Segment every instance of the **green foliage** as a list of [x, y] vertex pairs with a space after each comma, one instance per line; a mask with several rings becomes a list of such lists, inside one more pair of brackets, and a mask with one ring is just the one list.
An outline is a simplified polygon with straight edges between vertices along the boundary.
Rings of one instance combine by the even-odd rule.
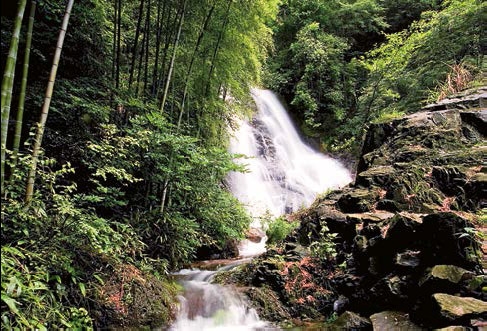
[[334, 233], [331, 233], [326, 225], [322, 224], [320, 232], [320, 236], [319, 240], [312, 242], [310, 246], [311, 254], [312, 256], [320, 259], [323, 261], [327, 261], [334, 260], [337, 254], [336, 247], [334, 240], [338, 234]]
[[265, 220], [264, 223], [266, 228], [267, 242], [270, 245], [277, 244], [282, 241], [299, 225], [299, 221], [290, 221], [283, 217], [277, 217], [279, 218]]
[[42, 256], [23, 249], [19, 249], [2, 244], [1, 253], [1, 272], [2, 276], [1, 287], [2, 312], [1, 317], [2, 328], [13, 330], [29, 329], [46, 330], [53, 328], [93, 328], [92, 321], [86, 309], [63, 304], [60, 299], [67, 288], [59, 282], [51, 282], [55, 278], [42, 264], [47, 263]]
[[439, 92], [429, 94], [446, 79], [452, 65], [462, 62], [469, 63], [473, 68], [481, 66], [480, 38], [481, 30], [479, 25], [482, 13], [485, 9], [485, 4], [474, 0], [454, 0], [443, 3], [441, 12], [424, 12], [421, 20], [413, 24], [408, 31], [403, 31], [387, 36], [387, 42], [369, 53], [367, 59], [364, 63], [370, 72], [368, 82], [363, 94], [360, 99], [360, 109], [367, 114], [366, 119], [372, 119], [381, 117], [385, 114], [397, 112], [412, 112], [417, 110], [431, 94], [433, 100], [437, 98]]
[[[62, 177], [74, 170], [67, 165], [53, 172], [49, 169], [55, 165], [54, 159], [41, 160], [38, 174], [42, 185], [37, 191], [31, 205], [27, 209], [18, 200], [16, 187], [22, 187], [22, 174], [28, 171], [28, 158], [20, 155], [17, 174], [9, 182], [8, 191], [11, 195], [2, 204], [2, 326], [9, 329], [22, 328], [48, 329], [55, 327], [92, 327], [92, 321], [82, 303], [87, 293], [87, 283], [91, 281], [96, 263], [94, 259], [105, 259], [111, 263], [126, 258], [133, 252], [140, 252], [141, 244], [136, 238], [133, 232], [123, 224], [111, 223], [99, 217], [89, 208], [83, 208], [83, 197], [74, 194], [75, 186], [66, 182]], [[91, 261], [86, 261], [86, 256], [90, 256]], [[4, 309], [3, 304], [7, 305], [9, 309]], [[79, 303], [74, 305], [73, 300]]]

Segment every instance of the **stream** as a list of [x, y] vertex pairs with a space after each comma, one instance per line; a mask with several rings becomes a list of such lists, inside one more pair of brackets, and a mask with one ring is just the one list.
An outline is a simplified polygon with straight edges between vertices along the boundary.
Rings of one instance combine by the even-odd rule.
[[[248, 156], [237, 161], [246, 166], [249, 171], [245, 173], [233, 173], [229, 175], [228, 183], [232, 192], [244, 205], [254, 220], [250, 227], [262, 231], [260, 220], [264, 215], [275, 217], [296, 211], [300, 208], [309, 206], [318, 195], [329, 189], [341, 187], [351, 182], [351, 173], [336, 160], [314, 150], [303, 142], [285, 109], [275, 94], [268, 90], [253, 89], [252, 94], [258, 110], [251, 121], [239, 120], [239, 127], [233, 134], [230, 147], [230, 152]], [[240, 260], [228, 260], [215, 270], [184, 269], [175, 274], [185, 289], [180, 298], [180, 308], [176, 320], [169, 330], [176, 331], [243, 330], [280, 330], [267, 322], [260, 319], [256, 311], [249, 306], [244, 297], [231, 287], [212, 283], [212, 279], [217, 272], [230, 269], [242, 263], [246, 263], [253, 257], [265, 252], [265, 235], [258, 244], [247, 240], [242, 241], [239, 246]]]

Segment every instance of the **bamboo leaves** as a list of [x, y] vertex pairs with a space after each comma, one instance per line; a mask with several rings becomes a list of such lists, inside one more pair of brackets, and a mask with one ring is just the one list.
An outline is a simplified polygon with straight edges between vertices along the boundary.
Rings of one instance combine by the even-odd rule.
[[64, 17], [58, 39], [50, 74], [43, 105], [42, 107], [40, 120], [38, 125], [33, 147], [31, 168], [28, 175], [25, 200], [26, 204], [29, 204], [33, 196], [34, 186], [37, 164], [46, 123], [52, 96], [60, 58], [66, 32], [68, 25], [71, 12], [74, 2], [74, 0], [68, 0]]
[[2, 81], [1, 94], [1, 108], [2, 112], [1, 125], [1, 194], [4, 194], [5, 165], [6, 157], [6, 147], [8, 130], [8, 126], [10, 111], [13, 85], [15, 73], [15, 66], [17, 58], [17, 54], [20, 35], [21, 25], [26, 5], [26, 0], [20, 0], [14, 26], [14, 31], [11, 39], [9, 52]]

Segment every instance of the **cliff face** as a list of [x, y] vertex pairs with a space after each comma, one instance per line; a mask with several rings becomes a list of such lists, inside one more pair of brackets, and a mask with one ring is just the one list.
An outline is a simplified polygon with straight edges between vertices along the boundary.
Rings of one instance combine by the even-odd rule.
[[[476, 326], [487, 319], [485, 252], [482, 248], [482, 233], [486, 233], [485, 214], [487, 190], [487, 125], [486, 88], [481, 88], [426, 107], [419, 112], [390, 122], [372, 125], [366, 136], [354, 184], [319, 199], [310, 208], [295, 215], [300, 221], [300, 226], [279, 248], [252, 262], [238, 277], [243, 284], [254, 286], [246, 292], [253, 298], [263, 317], [274, 320], [318, 319], [347, 312], [338, 318], [336, 327], [382, 328], [395, 327], [384, 323], [402, 318], [404, 325], [418, 325], [422, 327], [442, 327], [450, 325]], [[263, 296], [273, 299], [272, 306], [280, 307], [271, 313]]]

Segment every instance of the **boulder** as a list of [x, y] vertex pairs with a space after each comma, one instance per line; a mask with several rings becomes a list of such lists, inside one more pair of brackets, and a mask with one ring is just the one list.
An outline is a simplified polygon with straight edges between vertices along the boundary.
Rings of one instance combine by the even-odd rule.
[[264, 239], [265, 235], [264, 230], [256, 228], [251, 228], [249, 229], [248, 229], [245, 235], [248, 240], [255, 243], [260, 243], [263, 237]]
[[333, 323], [326, 325], [324, 329], [329, 330], [371, 330], [372, 326], [369, 320], [355, 313], [348, 311], [346, 311], [338, 317]]
[[472, 318], [483, 318], [487, 317], [487, 302], [470, 297], [460, 297], [443, 293], [437, 293], [432, 296], [436, 304], [442, 317], [449, 322], [456, 322], [467, 321]]
[[423, 330], [423, 329], [411, 322], [407, 313], [396, 311], [384, 311], [379, 313], [373, 314], [370, 318], [374, 330], [412, 330], [410, 331], [419, 330]]
[[427, 290], [435, 292], [442, 291], [446, 291], [454, 293], [459, 289], [461, 283], [466, 280], [474, 278], [475, 274], [469, 271], [459, 267], [452, 265], [436, 265], [428, 271], [426, 275], [420, 280], [419, 285], [423, 288]]
[[358, 213], [370, 211], [378, 196], [378, 194], [375, 190], [365, 189], [356, 189], [346, 193], [339, 198], [336, 204], [339, 210], [345, 213]]
[[431, 267], [435, 265], [442, 264], [455, 265], [462, 268], [473, 269], [479, 266], [479, 258], [477, 254], [480, 248], [474, 237], [467, 231], [475, 226], [470, 222], [451, 212], [437, 213], [428, 215], [423, 218], [423, 223], [419, 226], [418, 231], [422, 251], [421, 258], [423, 264], [427, 267]]
[[420, 253], [422, 253], [418, 250], [412, 251], [414, 250], [407, 250], [403, 252], [401, 252], [396, 254], [395, 260], [395, 264], [400, 267], [405, 268], [411, 269], [416, 268], [420, 265]]
[[483, 109], [471, 110], [461, 111], [460, 114], [463, 122], [475, 128], [479, 133], [485, 137], [487, 133], [487, 109]]
[[376, 166], [378, 167], [373, 167], [366, 170], [358, 174], [356, 180], [356, 185], [362, 185], [366, 187], [369, 187], [373, 185], [379, 186], [383, 186], [388, 184], [391, 179], [391, 175], [395, 173], [394, 167], [390, 166]]

